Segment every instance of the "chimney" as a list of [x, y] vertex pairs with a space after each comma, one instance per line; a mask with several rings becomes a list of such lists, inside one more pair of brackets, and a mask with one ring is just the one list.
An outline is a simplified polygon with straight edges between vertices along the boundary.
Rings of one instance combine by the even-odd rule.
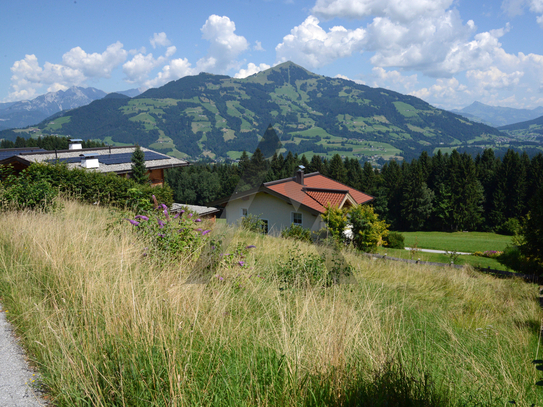
[[85, 154], [80, 154], [81, 160], [81, 167], [86, 168], [99, 168], [99, 154], [95, 153], [89, 153]]
[[82, 148], [82, 144], [83, 140], [81, 139], [70, 139], [69, 142], [69, 150], [81, 150]]
[[298, 170], [296, 174], [296, 182], [302, 185], [304, 185], [304, 171], [305, 167], [302, 165], [300, 165]]

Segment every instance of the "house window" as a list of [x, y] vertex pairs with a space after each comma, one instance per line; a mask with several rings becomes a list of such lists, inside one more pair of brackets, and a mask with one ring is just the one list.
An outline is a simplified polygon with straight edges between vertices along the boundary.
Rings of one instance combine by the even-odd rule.
[[292, 213], [292, 223], [296, 225], [302, 225], [303, 221], [302, 213], [299, 213], [296, 212]]
[[261, 219], [262, 225], [261, 223], [262, 233], [267, 234], [268, 234], [269, 229], [268, 228], [268, 220]]
[[248, 209], [246, 208], [241, 208], [241, 215], [242, 217], [246, 217], [248, 214]]

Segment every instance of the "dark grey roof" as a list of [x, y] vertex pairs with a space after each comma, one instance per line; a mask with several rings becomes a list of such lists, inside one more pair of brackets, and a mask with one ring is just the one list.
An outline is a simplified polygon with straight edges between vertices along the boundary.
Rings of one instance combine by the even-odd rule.
[[[30, 163], [37, 162], [44, 162], [48, 163], [57, 162], [65, 162], [69, 168], [80, 167], [82, 155], [92, 154], [97, 156], [101, 166], [90, 170], [104, 172], [127, 173], [131, 172], [132, 163], [131, 158], [136, 146], [129, 146], [127, 147], [105, 147], [81, 149], [69, 150], [47, 151], [46, 150], [23, 153], [19, 151], [17, 154], [12, 154], [6, 158], [15, 157], [20, 161], [25, 161]], [[150, 170], [155, 169], [179, 167], [189, 165], [187, 161], [182, 160], [142, 147], [141, 148], [145, 155], [145, 165]]]
[[35, 147], [27, 147], [25, 148], [18, 148], [0, 149], [0, 160], [1, 160], [14, 156], [24, 153], [35, 152], [43, 152], [47, 150]]

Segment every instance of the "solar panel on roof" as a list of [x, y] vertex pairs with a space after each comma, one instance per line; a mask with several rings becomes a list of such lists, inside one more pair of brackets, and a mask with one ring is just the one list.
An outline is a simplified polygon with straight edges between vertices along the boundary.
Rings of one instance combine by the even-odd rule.
[[33, 149], [23, 150], [8, 150], [0, 151], [0, 160], [2, 160], [14, 156], [25, 153], [34, 152], [42, 152], [46, 151], [46, 150], [39, 148], [31, 148]]
[[[131, 163], [132, 153], [119, 153], [117, 154], [107, 154], [97, 155], [98, 160], [101, 164], [110, 165], [124, 164]], [[160, 160], [169, 159], [172, 157], [154, 152], [149, 152], [145, 151], [145, 161]], [[60, 162], [73, 163], [77, 163], [81, 161], [81, 157], [77, 156], [78, 157], [59, 158], [58, 161]], [[52, 159], [47, 162], [54, 162], [58, 160]]]

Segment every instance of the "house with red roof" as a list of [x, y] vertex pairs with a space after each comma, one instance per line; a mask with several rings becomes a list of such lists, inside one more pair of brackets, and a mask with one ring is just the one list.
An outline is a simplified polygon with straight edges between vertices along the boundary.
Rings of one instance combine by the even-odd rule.
[[241, 218], [252, 214], [260, 217], [265, 225], [265, 232], [276, 235], [293, 224], [296, 224], [316, 232], [325, 226], [322, 216], [329, 205], [344, 208], [367, 203], [373, 200], [371, 196], [327, 177], [317, 172], [305, 174], [303, 168], [300, 168], [294, 177], [264, 183], [259, 187], [243, 192], [235, 193], [230, 197], [212, 203], [209, 205], [224, 207], [224, 215], [229, 225], [239, 222]]

